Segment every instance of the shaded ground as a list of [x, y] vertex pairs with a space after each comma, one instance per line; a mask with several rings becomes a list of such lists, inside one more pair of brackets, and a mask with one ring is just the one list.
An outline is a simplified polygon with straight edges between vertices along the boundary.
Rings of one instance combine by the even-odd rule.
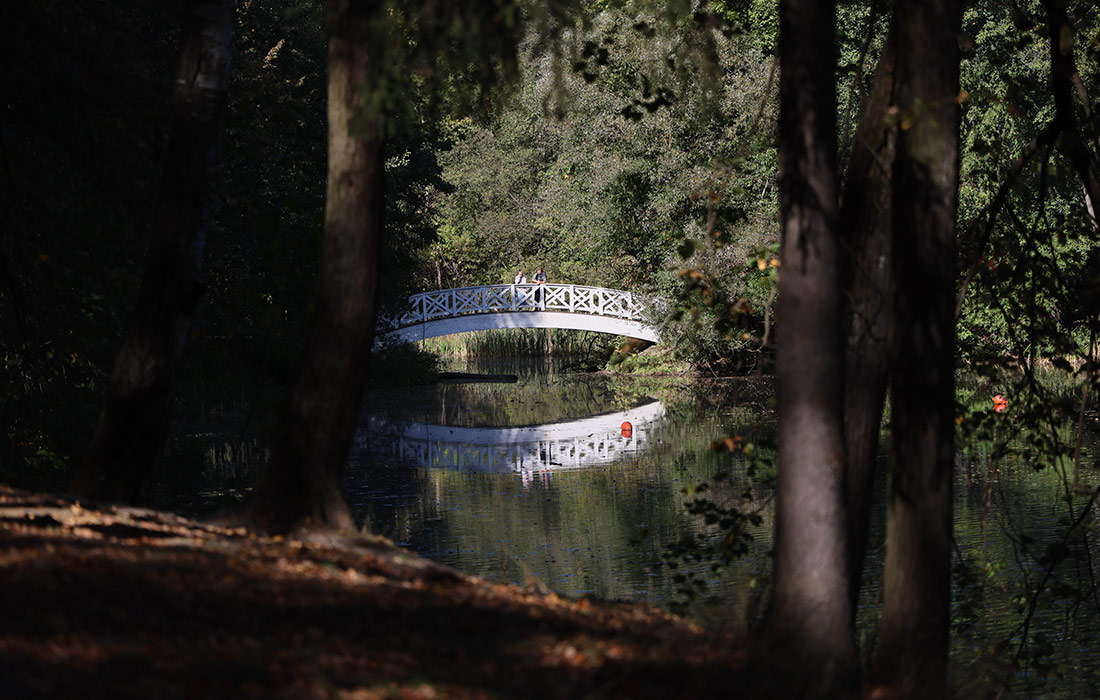
[[69, 499], [0, 488], [0, 693], [3, 697], [250, 698], [696, 698], [734, 694], [741, 653], [728, 643], [718, 643], [695, 627], [646, 606], [560, 598], [472, 578], [404, 551], [384, 540], [335, 538], [306, 542], [263, 538], [154, 511], [129, 508], [88, 509]]

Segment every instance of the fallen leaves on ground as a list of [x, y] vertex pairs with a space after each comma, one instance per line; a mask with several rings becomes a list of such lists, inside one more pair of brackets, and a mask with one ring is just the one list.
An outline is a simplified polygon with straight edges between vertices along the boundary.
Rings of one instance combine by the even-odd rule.
[[140, 508], [90, 507], [66, 498], [0, 488], [0, 684], [5, 697], [218, 698], [337, 698], [348, 700], [387, 698], [698, 698], [729, 694], [735, 687], [739, 651], [690, 624], [644, 605], [561, 597], [466, 576], [401, 549], [381, 538], [324, 536], [283, 540]]

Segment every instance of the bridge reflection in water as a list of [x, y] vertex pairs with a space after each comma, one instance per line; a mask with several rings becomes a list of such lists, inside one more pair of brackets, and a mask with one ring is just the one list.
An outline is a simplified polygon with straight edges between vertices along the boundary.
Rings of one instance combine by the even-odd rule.
[[[586, 467], [610, 462], [627, 455], [642, 452], [654, 427], [663, 422], [667, 410], [659, 400], [632, 409], [572, 421], [520, 427], [488, 428], [457, 427], [419, 423], [398, 424], [373, 415], [356, 434], [353, 452], [403, 461], [427, 468], [443, 468], [492, 473], [517, 472], [527, 481], [532, 474]], [[623, 430], [623, 422], [632, 424], [629, 431]]]

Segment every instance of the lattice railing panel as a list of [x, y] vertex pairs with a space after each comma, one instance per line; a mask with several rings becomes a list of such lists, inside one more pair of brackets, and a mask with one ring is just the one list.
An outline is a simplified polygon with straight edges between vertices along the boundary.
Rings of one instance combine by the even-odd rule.
[[561, 285], [543, 285], [545, 297], [544, 296], [543, 308], [547, 310], [557, 310], [572, 311], [572, 287]]
[[483, 290], [479, 288], [454, 289], [452, 313], [449, 315], [458, 315], [466, 313], [482, 313], [486, 311]]
[[513, 307], [513, 298], [511, 285], [505, 286], [495, 286], [482, 288], [486, 311], [492, 311], [511, 310]]
[[442, 290], [417, 294], [409, 298], [409, 308], [398, 316], [381, 319], [379, 324], [385, 328], [398, 328], [437, 319], [474, 314], [537, 310], [558, 311], [616, 317], [634, 321], [649, 322], [655, 315], [651, 307], [661, 302], [626, 291], [574, 285], [546, 284], [542, 285], [495, 285]]
[[588, 313], [599, 314], [598, 289], [594, 288], [580, 287], [572, 289], [572, 301], [570, 311], [577, 313]]
[[444, 291], [431, 295], [425, 295], [421, 296], [423, 320], [453, 316], [454, 290], [442, 290]]

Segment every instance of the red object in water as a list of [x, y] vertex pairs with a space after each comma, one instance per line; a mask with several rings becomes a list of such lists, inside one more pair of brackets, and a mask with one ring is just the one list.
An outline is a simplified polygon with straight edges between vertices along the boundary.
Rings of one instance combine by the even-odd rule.
[[993, 397], [994, 411], [998, 413], [1002, 413], [1006, 411], [1008, 406], [1007, 399], [1002, 395], [998, 394]]
[[632, 437], [632, 424], [628, 421], [624, 421], [621, 425], [621, 432], [623, 437]]

